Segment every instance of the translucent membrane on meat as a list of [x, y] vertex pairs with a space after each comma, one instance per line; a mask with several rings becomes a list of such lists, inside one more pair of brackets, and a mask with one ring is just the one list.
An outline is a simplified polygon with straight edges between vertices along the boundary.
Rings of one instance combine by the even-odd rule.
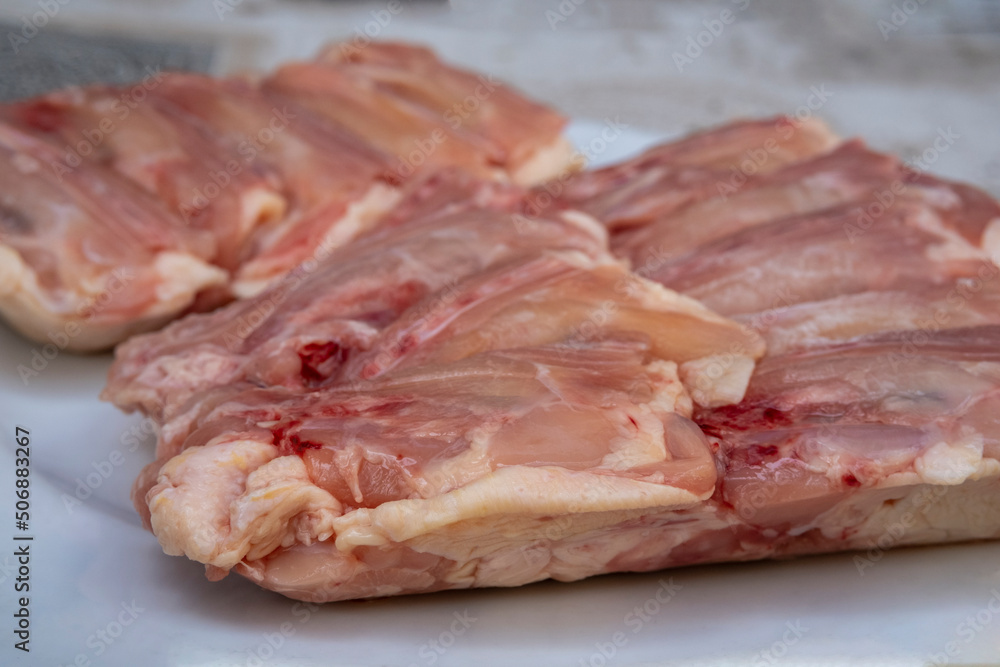
[[891, 331], [922, 330], [928, 334], [942, 329], [1000, 323], [1000, 281], [995, 280], [997, 268], [989, 262], [982, 262], [974, 274], [940, 286], [921, 285], [924, 289], [913, 291], [901, 289], [840, 295], [825, 300], [804, 302], [739, 316], [735, 319], [766, 338], [768, 355], [775, 356], [803, 349], [852, 340], [866, 335]]
[[431, 50], [406, 44], [385, 42], [373, 44], [370, 48], [354, 50], [330, 46], [318, 57], [321, 62], [334, 64], [356, 78], [367, 81], [401, 101], [406, 101], [440, 115], [453, 130], [465, 129], [482, 137], [490, 146], [489, 158], [505, 165], [515, 181], [528, 184], [553, 176], [564, 166], [552, 159], [558, 155], [545, 155], [545, 151], [560, 148], [560, 134], [567, 121], [560, 114], [518, 94], [491, 75], [461, 70], [444, 65]]
[[677, 412], [690, 415], [691, 405], [672, 365], [650, 359], [649, 347], [638, 341], [611, 339], [572, 346], [557, 345], [489, 351], [451, 364], [431, 364], [374, 381], [331, 385], [308, 393], [243, 385], [219, 393], [191, 424], [184, 448], [205, 445], [216, 435], [215, 423], [224, 422], [244, 437], [270, 440], [281, 454], [301, 456], [313, 482], [336, 497], [345, 508], [374, 507], [392, 500], [432, 496], [450, 491], [505, 466], [558, 466], [572, 470], [602, 469], [607, 473], [661, 481], [674, 474], [674, 483], [701, 494], [711, 490], [715, 470], [706, 446], [691, 447], [685, 432], [676, 443], [664, 442], [664, 425]]
[[882, 190], [891, 191], [894, 183], [902, 183], [907, 174], [896, 159], [870, 151], [855, 139], [828, 153], [799, 163], [793, 163], [771, 173], [750, 178], [740, 187], [666, 215], [661, 215], [646, 226], [616, 235], [614, 242], [615, 251], [631, 257], [636, 266], [655, 270], [656, 265], [698, 249], [704, 245], [782, 218], [811, 213], [869, 197]]
[[[852, 206], [830, 209], [806, 216], [783, 219], [736, 233], [671, 262], [665, 262], [648, 276], [698, 299], [717, 310], [730, 315], [761, 312], [771, 308], [827, 299], [840, 295], [907, 287], [915, 289], [939, 286], [966, 275], [974, 275], [987, 259], [982, 251], [942, 228], [935, 212], [924, 207], [900, 204], [885, 214], [863, 234], [851, 239], [845, 231], [857, 221], [857, 210]], [[892, 255], [886, 258], [885, 248], [892, 247]]]
[[456, 285], [451, 293], [420, 309], [420, 318], [399, 320], [384, 332], [375, 346], [354, 358], [345, 366], [343, 377], [372, 378], [395, 368], [454, 361], [493, 348], [542, 345], [563, 340], [569, 331], [574, 340], [584, 341], [604, 336], [609, 329], [648, 331], [650, 348], [659, 357], [682, 363], [704, 358], [730, 346], [748, 356], [758, 356], [763, 349], [754, 335], [733, 334], [731, 322], [718, 317], [693, 301], [680, 298], [628, 273], [621, 265], [612, 262], [596, 266], [586, 258], [569, 255], [529, 256], [474, 276]]

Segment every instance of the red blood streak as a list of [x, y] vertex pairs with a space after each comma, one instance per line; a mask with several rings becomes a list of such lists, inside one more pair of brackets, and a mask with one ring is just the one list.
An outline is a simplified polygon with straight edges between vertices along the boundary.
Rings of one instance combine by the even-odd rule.
[[842, 479], [843, 483], [847, 486], [853, 487], [857, 487], [861, 486], [861, 482], [852, 474], [845, 474]]
[[22, 122], [35, 129], [45, 132], [54, 132], [62, 123], [62, 111], [60, 107], [43, 99], [35, 102], [23, 104], [18, 107], [18, 114]]
[[332, 340], [324, 343], [312, 343], [305, 346], [298, 352], [301, 362], [301, 375], [304, 380], [311, 383], [320, 382], [327, 378], [332, 368], [324, 373], [319, 367], [331, 359], [336, 361], [334, 368], [343, 364], [346, 359], [348, 351]]
[[296, 433], [289, 433], [300, 425], [299, 422], [292, 421], [276, 425], [271, 429], [273, 437], [273, 444], [279, 448], [283, 455], [295, 454], [301, 456], [306, 449], [319, 449], [323, 447], [322, 443], [317, 443], [312, 441], [304, 440]]

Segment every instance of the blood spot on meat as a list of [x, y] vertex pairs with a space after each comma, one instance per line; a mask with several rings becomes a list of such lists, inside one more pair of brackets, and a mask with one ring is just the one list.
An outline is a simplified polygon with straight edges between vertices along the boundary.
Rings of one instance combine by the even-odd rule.
[[288, 443], [293, 449], [294, 453], [301, 455], [305, 449], [318, 449], [322, 447], [322, 444], [307, 440], [303, 440], [297, 435], [291, 435], [288, 439]]
[[298, 354], [301, 361], [301, 376], [307, 383], [318, 383], [328, 378], [331, 373], [345, 362], [348, 354], [348, 350], [340, 346], [337, 342], [329, 341], [324, 343], [311, 343], [303, 347]]
[[736, 461], [740, 461], [749, 466], [758, 466], [765, 462], [772, 461], [778, 457], [779, 453], [779, 449], [777, 445], [753, 445], [743, 448], [733, 450], [732, 460]]
[[301, 425], [297, 422], [287, 422], [285, 423], [276, 425], [271, 429], [273, 437], [273, 444], [278, 447], [283, 455], [295, 455], [302, 456], [305, 450], [310, 449], [320, 449], [324, 444], [304, 439], [297, 433], [291, 432]]
[[416, 336], [410, 335], [406, 335], [399, 340], [398, 345], [398, 353], [400, 357], [416, 347], [419, 341]]
[[53, 132], [59, 128], [63, 121], [62, 119], [63, 113], [60, 107], [47, 100], [40, 100], [29, 104], [19, 105], [18, 114], [22, 122], [34, 129], [44, 132]]

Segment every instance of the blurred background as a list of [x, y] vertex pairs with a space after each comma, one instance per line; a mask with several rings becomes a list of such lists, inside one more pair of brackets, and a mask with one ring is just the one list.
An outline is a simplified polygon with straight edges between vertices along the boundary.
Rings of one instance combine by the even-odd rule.
[[723, 0], [718, 2], [561, 0], [377, 0], [373, 2], [323, 2], [300, 0], [5, 0], [0, 7], [0, 99], [15, 99], [73, 83], [140, 80], [151, 67], [200, 70], [219, 74], [263, 70], [289, 59], [310, 57], [327, 40], [403, 39], [430, 44], [447, 59], [501, 78], [578, 119], [616, 118], [631, 127], [670, 136], [737, 117], [796, 112], [820, 115], [843, 134], [864, 136], [874, 147], [891, 151], [937, 173], [975, 183], [1000, 196], [1000, 3], [990, 0], [852, 0], [842, 2], [757, 0]]

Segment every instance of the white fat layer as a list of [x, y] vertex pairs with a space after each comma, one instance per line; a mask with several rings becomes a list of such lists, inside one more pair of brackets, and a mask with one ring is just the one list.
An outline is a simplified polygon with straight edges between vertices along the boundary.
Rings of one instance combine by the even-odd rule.
[[832, 544], [843, 544], [842, 549], [867, 549], [874, 547], [885, 549], [896, 546], [974, 539], [1000, 538], [1000, 466], [993, 460], [992, 474], [955, 485], [940, 485], [915, 483], [866, 490], [848, 495], [845, 499], [807, 525], [798, 528], [799, 534], [816, 529]]
[[379, 584], [368, 565], [323, 543], [307, 548], [294, 547], [298, 566], [267, 569], [270, 561], [245, 564], [246, 574], [259, 583], [293, 597], [319, 602], [354, 597], [388, 595], [430, 589], [520, 585], [548, 578], [570, 581], [608, 572], [625, 570], [646, 571], [698, 562], [736, 561], [824, 552], [859, 550], [852, 558], [861, 575], [882, 558], [886, 549], [899, 546], [1000, 537], [1000, 468], [994, 474], [955, 486], [922, 485], [914, 476], [907, 485], [854, 490], [812, 520], [784, 531], [791, 539], [734, 541], [732, 537], [748, 527], [734, 511], [709, 503], [694, 506], [647, 509], [619, 509], [561, 514], [519, 512], [470, 516], [415, 535], [383, 543], [382, 551], [404, 547], [442, 566], [433, 579], [421, 568], [410, 571], [405, 585]]
[[[317, 242], [317, 249], [311, 256], [301, 258], [302, 261], [324, 257], [332, 250], [342, 246], [374, 226], [380, 218], [397, 204], [401, 197], [400, 191], [384, 183], [374, 183], [362, 198], [350, 204], [342, 217], [332, 221], [324, 236]], [[251, 260], [240, 267], [232, 286], [232, 291], [238, 298], [248, 298], [258, 294], [295, 267], [271, 262], [266, 253], [263, 258]], [[276, 237], [289, 229], [287, 224], [278, 227], [272, 236]], [[277, 239], [273, 238], [262, 242], [262, 247], [270, 247]]]
[[620, 472], [645, 465], [659, 463], [667, 458], [666, 437], [661, 414], [657, 414], [647, 405], [639, 405], [628, 413], [637, 425], [637, 432], [615, 438], [609, 445], [610, 452], [602, 458], [600, 467]]
[[523, 186], [530, 186], [544, 182], [573, 171], [576, 151], [572, 144], [564, 136], [559, 136], [551, 143], [536, 150], [529, 159], [522, 164], [512, 173], [511, 177], [514, 182]]
[[287, 210], [287, 200], [271, 188], [263, 187], [254, 187], [243, 193], [240, 200], [240, 209], [239, 232], [240, 238], [244, 238], [259, 226], [283, 219]]
[[279, 548], [325, 540], [332, 536], [332, 520], [341, 513], [341, 505], [332, 495], [312, 484], [300, 456], [280, 456], [273, 445], [252, 440], [231, 439], [222, 436], [201, 447], [193, 447], [172, 458], [160, 471], [156, 485], [147, 493], [146, 501], [150, 510], [151, 526], [165, 552], [172, 555], [185, 555], [191, 559], [224, 569], [230, 569], [244, 559], [256, 560]]
[[227, 272], [186, 253], [172, 252], [160, 252], [153, 263], [160, 279], [155, 291], [157, 301], [150, 310], [159, 313], [169, 312], [175, 313], [190, 304], [196, 294], [207, 287], [223, 285], [227, 282], [228, 276]]
[[595, 512], [687, 506], [701, 499], [691, 492], [678, 488], [605, 475], [569, 471], [561, 468], [517, 466], [500, 469], [484, 478], [440, 496], [428, 499], [409, 499], [390, 502], [371, 509], [358, 509], [335, 520], [338, 550], [349, 551], [361, 545], [381, 545], [408, 540], [420, 535], [442, 530], [453, 523], [492, 516], [499, 520], [505, 516], [525, 514], [560, 515]]
[[608, 235], [607, 228], [595, 218], [582, 212], [573, 210], [568, 210], [560, 214], [562, 219], [590, 235], [604, 247], [608, 247]]
[[25, 264], [18, 253], [14, 249], [0, 244], [0, 299], [8, 299], [22, 289], [24, 284], [29, 283], [28, 287], [37, 290], [37, 285], [32, 285], [35, 281], [35, 277]]
[[917, 458], [914, 464], [915, 472], [927, 483], [939, 485], [958, 485], [970, 478], [974, 479], [989, 472], [989, 463], [998, 464], [993, 459], [983, 460], [984, 439], [982, 435], [974, 431], [953, 442], [940, 442], [932, 446]]
[[713, 355], [708, 357], [689, 361], [681, 364], [679, 372], [680, 378], [689, 391], [695, 403], [703, 407], [712, 408], [739, 403], [743, 399], [755, 366], [754, 360], [748, 356], [728, 355]]
[[958, 260], [983, 260], [988, 258], [987, 253], [982, 249], [971, 244], [955, 230], [947, 226], [941, 219], [939, 215], [929, 208], [921, 208], [912, 215], [910, 219], [920, 228], [936, 235], [941, 238], [941, 242], [927, 247], [925, 254], [929, 260], [936, 263], [942, 263]]
[[[177, 252], [165, 252], [158, 254], [151, 267], [130, 267], [128, 271], [140, 272], [150, 268], [156, 273], [157, 285], [153, 298], [143, 307], [137, 307], [127, 316], [113, 315], [93, 305], [115, 276], [114, 272], [107, 272], [90, 280], [74, 285], [74, 291], [44, 289], [39, 285], [36, 274], [13, 248], [0, 244], [0, 314], [17, 330], [28, 338], [45, 343], [64, 341], [60, 346], [72, 351], [94, 351], [108, 348], [134, 334], [159, 328], [189, 306], [200, 290], [226, 283], [227, 273], [193, 256]], [[138, 281], [141, 276], [119, 286], [127, 291], [131, 282]]]
[[652, 387], [654, 392], [649, 404], [652, 409], [662, 415], [674, 413], [690, 418], [693, 412], [693, 404], [691, 396], [679, 377], [678, 367], [676, 362], [656, 359], [645, 365], [647, 372], [654, 381]]

